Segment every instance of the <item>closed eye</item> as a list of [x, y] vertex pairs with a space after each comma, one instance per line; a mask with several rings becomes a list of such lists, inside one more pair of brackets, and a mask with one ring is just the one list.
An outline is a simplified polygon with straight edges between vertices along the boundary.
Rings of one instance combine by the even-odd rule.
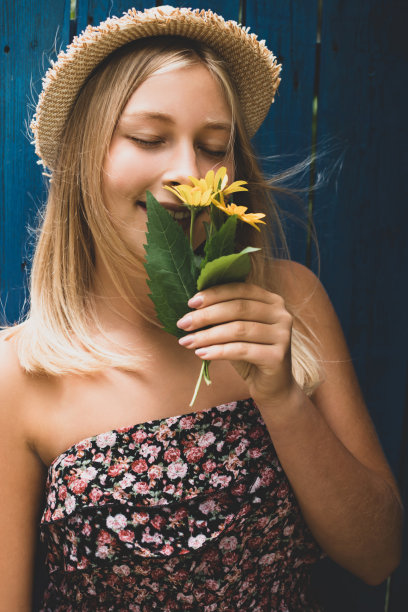
[[[146, 149], [152, 149], [159, 146], [165, 142], [164, 139], [157, 138], [153, 139], [144, 138], [129, 136], [129, 139], [136, 144], [136, 145]], [[203, 153], [209, 157], [217, 159], [223, 159], [227, 156], [227, 151], [223, 149], [221, 150], [215, 150], [198, 144], [198, 147]]]
[[218, 159], [222, 159], [226, 157], [228, 151], [224, 150], [214, 150], [201, 146], [201, 150], [207, 155], [214, 158]]
[[153, 148], [163, 143], [163, 139], [145, 139], [129, 136], [130, 140], [139, 146], [143, 147], [144, 148]]

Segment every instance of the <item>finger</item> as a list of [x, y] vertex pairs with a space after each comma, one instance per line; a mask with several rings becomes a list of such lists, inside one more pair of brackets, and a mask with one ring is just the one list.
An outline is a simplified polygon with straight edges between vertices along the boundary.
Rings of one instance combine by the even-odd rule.
[[203, 359], [214, 361], [218, 360], [241, 361], [253, 364], [260, 368], [273, 370], [276, 365], [283, 362], [287, 352], [286, 348], [279, 344], [273, 345], [269, 345], [240, 342], [235, 342], [226, 344], [214, 345], [200, 348], [195, 351], [196, 355]]
[[242, 299], [235, 299], [230, 301], [218, 303], [190, 312], [177, 322], [177, 326], [185, 331], [189, 331], [232, 321], [251, 321], [260, 323], [273, 324], [279, 322], [290, 327], [292, 319], [291, 315], [279, 304], [265, 304], [264, 302]]
[[218, 285], [202, 291], [193, 296], [188, 303], [189, 307], [194, 308], [202, 308], [217, 303], [239, 298], [241, 299], [258, 301], [270, 304], [278, 303], [284, 305], [284, 300], [280, 295], [272, 293], [254, 284], [242, 283], [227, 283], [229, 284]]
[[196, 332], [183, 337], [179, 339], [179, 344], [190, 349], [195, 349], [208, 346], [236, 342], [249, 342], [257, 344], [290, 344], [291, 330], [275, 324], [271, 325], [244, 321], [234, 321], [225, 324], [213, 326], [208, 329]]

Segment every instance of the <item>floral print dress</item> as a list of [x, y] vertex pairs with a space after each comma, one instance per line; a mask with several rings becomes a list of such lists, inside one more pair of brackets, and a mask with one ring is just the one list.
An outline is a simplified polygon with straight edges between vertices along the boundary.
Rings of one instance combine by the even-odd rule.
[[49, 468], [46, 505], [41, 522], [41, 537], [46, 548], [46, 560], [49, 577], [41, 608], [43, 612], [112, 611], [146, 612], [150, 611], [199, 610], [210, 612], [319, 610], [308, 594], [311, 566], [322, 554], [305, 524], [287, 479], [280, 465], [269, 434], [259, 411], [251, 399], [222, 405], [203, 411], [143, 423], [90, 437], [76, 444], [56, 458]]

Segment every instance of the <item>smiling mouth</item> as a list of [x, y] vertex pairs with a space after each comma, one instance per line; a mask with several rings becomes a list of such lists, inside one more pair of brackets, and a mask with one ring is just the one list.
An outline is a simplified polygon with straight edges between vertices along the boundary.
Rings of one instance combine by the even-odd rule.
[[[190, 217], [190, 213], [187, 209], [179, 207], [182, 209], [180, 210], [173, 210], [165, 206], [163, 206], [167, 211], [170, 215], [172, 217], [176, 220], [182, 220], [189, 219]], [[138, 201], [137, 204], [146, 210], [146, 203], [142, 201]]]

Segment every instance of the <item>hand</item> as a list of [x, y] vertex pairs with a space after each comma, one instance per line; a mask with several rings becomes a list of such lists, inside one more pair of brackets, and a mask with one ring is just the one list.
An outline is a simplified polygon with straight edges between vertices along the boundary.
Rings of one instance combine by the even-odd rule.
[[192, 333], [180, 339], [178, 343], [189, 349], [195, 349], [195, 353], [203, 359], [214, 361], [219, 360], [229, 360], [248, 385], [251, 397], [260, 405], [280, 403], [297, 385], [292, 375], [291, 360], [291, 334], [293, 318], [286, 309], [283, 298], [256, 285], [243, 283], [233, 283], [209, 288], [192, 297], [188, 305], [197, 310], [189, 313], [177, 322], [178, 327]]

